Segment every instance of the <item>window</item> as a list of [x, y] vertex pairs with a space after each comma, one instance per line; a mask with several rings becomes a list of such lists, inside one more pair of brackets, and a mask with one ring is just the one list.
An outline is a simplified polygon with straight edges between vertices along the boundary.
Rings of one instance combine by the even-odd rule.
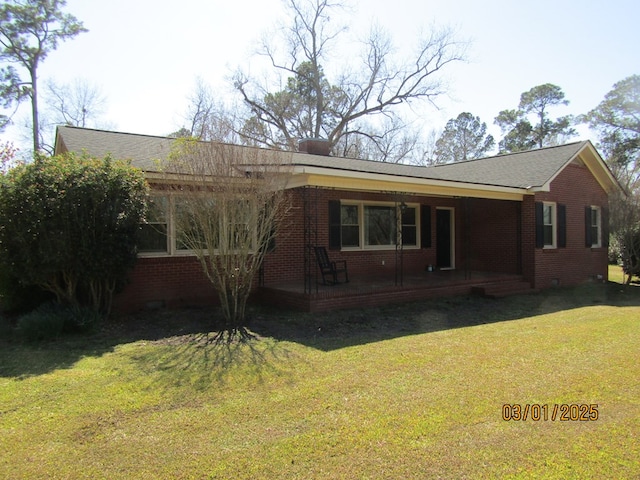
[[199, 219], [194, 218], [194, 212], [197, 214], [199, 206], [195, 205], [192, 207], [187, 203], [193, 200], [178, 197], [174, 197], [174, 207], [173, 212], [174, 216], [175, 246], [175, 251], [190, 251], [194, 245], [201, 249], [206, 249], [206, 243], [204, 233], [200, 227]]
[[[250, 226], [256, 221], [257, 210], [253, 204], [245, 200], [230, 202], [225, 210], [228, 220], [223, 218], [220, 209], [216, 209], [214, 200], [204, 195], [201, 199], [175, 194], [163, 196], [151, 196], [149, 204], [149, 209], [146, 220], [140, 227], [139, 244], [139, 252], [144, 255], [193, 255], [193, 248], [206, 249], [206, 234], [216, 232], [217, 236], [213, 240], [216, 249], [226, 247], [233, 249], [245, 248], [254, 249], [256, 242], [256, 230]], [[212, 228], [201, 228], [207, 222], [211, 222]]]
[[544, 248], [556, 248], [556, 205], [553, 203], [548, 203], [544, 202], [543, 205], [543, 228]]
[[145, 222], [141, 225], [138, 243], [140, 253], [167, 253], [168, 249], [168, 225], [169, 199], [165, 196], [152, 196], [149, 201], [147, 217]]
[[590, 209], [590, 223], [589, 225], [590, 231], [591, 247], [600, 247], [602, 243], [601, 230], [601, 208], [593, 205]]
[[359, 222], [358, 205], [341, 205], [341, 223], [340, 227], [341, 229], [342, 247], [360, 247]]
[[395, 208], [388, 206], [364, 206], [364, 220], [365, 246], [380, 246], [384, 245], [391, 246], [396, 244], [396, 221]]
[[[356, 202], [352, 203], [341, 203], [340, 208], [340, 248], [383, 249], [394, 248], [399, 240], [398, 234], [397, 216], [396, 212], [398, 208], [395, 203], [377, 203]], [[416, 204], [402, 207], [401, 222], [402, 239], [403, 247], [418, 247], [418, 208]]]

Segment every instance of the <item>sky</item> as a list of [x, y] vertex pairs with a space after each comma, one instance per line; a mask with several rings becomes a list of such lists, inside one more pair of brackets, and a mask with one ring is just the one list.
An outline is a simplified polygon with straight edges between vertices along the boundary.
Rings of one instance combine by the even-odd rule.
[[[392, 0], [349, 0], [353, 16], [348, 18], [338, 15], [331, 22], [347, 22], [350, 30], [345, 34], [361, 38], [373, 23], [385, 29], [393, 40], [397, 57], [409, 57], [422, 33], [432, 28], [448, 27], [454, 29], [459, 40], [468, 41], [467, 62], [449, 65], [443, 72], [449, 85], [448, 94], [437, 99], [436, 106], [421, 104], [414, 111], [420, 128], [442, 130], [447, 121], [462, 112], [469, 112], [486, 122], [491, 133], [499, 140], [501, 132], [492, 122], [500, 110], [517, 108], [521, 94], [535, 86], [550, 83], [560, 86], [571, 104], [551, 111], [552, 115], [582, 114], [597, 106], [615, 83], [633, 74], [640, 74], [640, 3], [636, 0]], [[82, 79], [98, 87], [106, 98], [106, 110], [102, 118], [111, 130], [154, 135], [167, 135], [185, 125], [184, 116], [198, 77], [210, 85], [220, 100], [235, 98], [228, 79], [237, 68], [259, 75], [261, 62], [254, 54], [262, 37], [273, 34], [276, 25], [284, 19], [282, 0], [67, 0], [65, 11], [76, 16], [90, 31], [62, 44], [44, 60], [39, 70], [40, 85], [49, 78], [63, 84]], [[0, 140], [11, 140], [27, 151], [30, 143], [16, 125], [0, 135]], [[598, 140], [588, 129], [581, 127], [579, 139]], [[21, 106], [16, 122], [28, 117], [29, 105]]]

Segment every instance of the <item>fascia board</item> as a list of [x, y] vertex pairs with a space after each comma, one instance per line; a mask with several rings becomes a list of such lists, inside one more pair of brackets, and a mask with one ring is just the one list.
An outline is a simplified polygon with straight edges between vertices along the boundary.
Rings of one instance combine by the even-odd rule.
[[587, 141], [583, 147], [564, 163], [562, 167], [558, 169], [551, 178], [541, 186], [531, 189], [532, 192], [550, 192], [551, 188], [551, 184], [564, 169], [578, 158], [580, 158], [593, 176], [603, 189], [609, 194], [616, 190], [622, 190], [618, 182], [613, 175], [590, 141]]
[[524, 195], [533, 193], [526, 189], [495, 186], [412, 177], [408, 177], [343, 170], [328, 169], [319, 167], [297, 166], [294, 169], [294, 177], [301, 177], [298, 182], [292, 182], [292, 185], [305, 186], [314, 186], [355, 190], [384, 191], [402, 191], [407, 193], [426, 194], [432, 194], [446, 196], [469, 196], [484, 198], [522, 200]]

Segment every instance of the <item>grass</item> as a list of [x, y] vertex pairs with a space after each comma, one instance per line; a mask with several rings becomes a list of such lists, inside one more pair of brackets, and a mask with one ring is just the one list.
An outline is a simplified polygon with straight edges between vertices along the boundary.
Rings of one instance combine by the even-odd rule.
[[[101, 333], [30, 346], [8, 341], [0, 342], [0, 478], [303, 478], [496, 478], [519, 479], [550, 478], [638, 478], [640, 472], [640, 288], [609, 283], [497, 300], [463, 297], [377, 309], [355, 310], [323, 315], [285, 314], [274, 311], [253, 311], [252, 329], [260, 339], [249, 344], [213, 345], [207, 342], [208, 313], [204, 311], [158, 312], [112, 322]], [[503, 421], [501, 407], [505, 404], [598, 404], [598, 421]]]

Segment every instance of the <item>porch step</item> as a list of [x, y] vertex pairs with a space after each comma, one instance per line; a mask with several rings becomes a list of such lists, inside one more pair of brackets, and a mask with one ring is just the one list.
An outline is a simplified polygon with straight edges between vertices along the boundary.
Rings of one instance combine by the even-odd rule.
[[504, 282], [480, 285], [476, 285], [472, 287], [472, 293], [478, 294], [490, 298], [500, 298], [512, 295], [525, 294], [535, 292], [530, 283], [525, 281], [515, 281], [511, 282]]

